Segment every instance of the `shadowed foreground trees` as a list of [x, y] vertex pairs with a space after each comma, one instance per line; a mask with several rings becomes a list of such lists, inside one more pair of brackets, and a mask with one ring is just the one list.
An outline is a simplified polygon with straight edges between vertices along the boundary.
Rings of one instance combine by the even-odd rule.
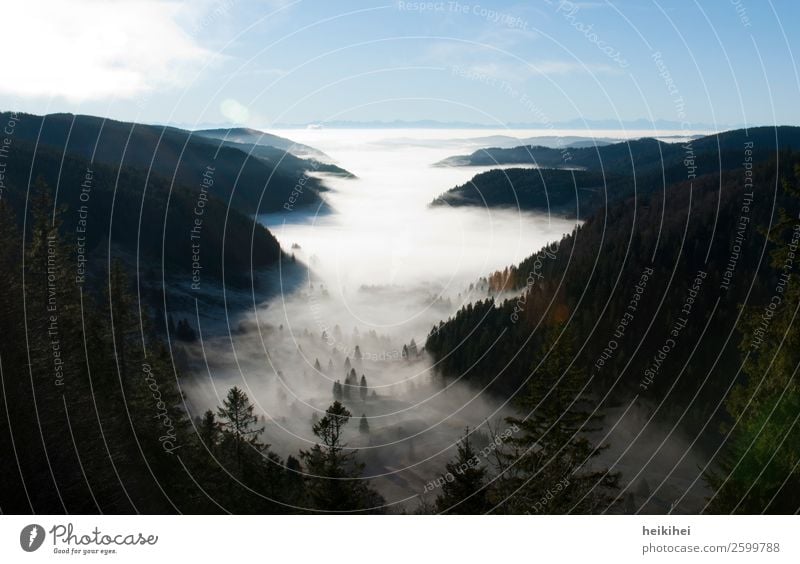
[[490, 428], [491, 437], [484, 449], [474, 447], [468, 429], [457, 445], [457, 458], [446, 465], [440, 493], [436, 500], [436, 511], [440, 513], [496, 513], [529, 514], [591, 513], [602, 511], [613, 505], [618, 488], [619, 475], [593, 464], [593, 459], [605, 448], [594, 445], [587, 435], [597, 429], [598, 416], [593, 413], [593, 404], [587, 393], [587, 373], [575, 364], [573, 336], [569, 330], [559, 327], [549, 331], [544, 340], [543, 357], [531, 367], [532, 375], [526, 391], [515, 403], [524, 417], [507, 417], [505, 429], [500, 433]]
[[300, 453], [308, 476], [308, 498], [311, 507], [320, 510], [335, 512], [344, 512], [373, 509], [378, 511], [384, 502], [380, 495], [369, 486], [368, 482], [360, 478], [364, 465], [358, 462], [355, 451], [349, 451], [343, 441], [343, 428], [350, 421], [351, 413], [338, 401], [334, 401], [325, 414], [313, 427], [313, 431], [322, 443]]
[[715, 491], [708, 501], [708, 511], [715, 513], [737, 513], [748, 514], [769, 513], [792, 514], [797, 512], [800, 498], [800, 384], [798, 380], [800, 365], [800, 332], [797, 327], [800, 310], [800, 281], [796, 272], [800, 258], [797, 252], [800, 245], [800, 164], [795, 164], [793, 171], [783, 179], [783, 191], [791, 196], [791, 204], [781, 211], [777, 221], [767, 235], [774, 246], [771, 257], [774, 284], [770, 306], [750, 306], [743, 317], [739, 347], [743, 357], [744, 381], [734, 389], [725, 403], [730, 419], [723, 424], [722, 431], [729, 436], [723, 453], [716, 467], [707, 472], [706, 479]]
[[[680, 420], [680, 430], [722, 445], [703, 472], [713, 492], [704, 511], [718, 513], [796, 513], [800, 494], [800, 393], [797, 376], [800, 360], [798, 253], [800, 242], [800, 154], [783, 149], [751, 168], [710, 174], [666, 187], [664, 194], [640, 197], [606, 208], [557, 243], [545, 247], [517, 265], [489, 277], [493, 289], [519, 292], [513, 299], [491, 298], [468, 305], [430, 331], [425, 347], [445, 377], [461, 377], [507, 396], [523, 394], [517, 405], [529, 416], [513, 420], [521, 429], [503, 452], [506, 457], [490, 487], [512, 496], [497, 509], [523, 513], [545, 498], [544, 512], [604, 510], [615, 489], [615, 478], [591, 462], [598, 448], [583, 440], [593, 423], [579, 424], [591, 407], [586, 398], [608, 396], [610, 404], [637, 396], [659, 403], [655, 422]], [[542, 352], [552, 350], [553, 334], [566, 323], [583, 341], [572, 356], [560, 343], [544, 366], [537, 368]], [[657, 357], [681, 317], [685, 317], [667, 359]], [[570, 483], [553, 499], [546, 499], [563, 478]], [[722, 426], [721, 435], [709, 430]]]
[[468, 428], [457, 444], [457, 454], [455, 459], [445, 465], [445, 479], [441, 487], [441, 491], [436, 500], [436, 511], [440, 513], [467, 514], [482, 514], [492, 508], [488, 499], [488, 489], [485, 481], [487, 472], [486, 468], [481, 466], [481, 460], [473, 446], [470, 436]]
[[[154, 330], [149, 309], [140, 302], [123, 264], [109, 258], [108, 264], [92, 264], [98, 284], [76, 284], [75, 240], [59, 230], [62, 215], [42, 181], [32, 187], [26, 233], [5, 199], [0, 198], [0, 468], [0, 510], [4, 513], [151, 513], [298, 513], [315, 508], [306, 492], [320, 478], [308, 476], [295, 456], [284, 461], [262, 441], [263, 427], [248, 396], [238, 388], [230, 389], [221, 406], [192, 421], [187, 415], [179, 385], [181, 375], [159, 333]], [[379, 506], [381, 500], [360, 478], [354, 453], [340, 453], [341, 441], [325, 431], [324, 471], [354, 479], [355, 484], [340, 488], [336, 503], [349, 509]]]

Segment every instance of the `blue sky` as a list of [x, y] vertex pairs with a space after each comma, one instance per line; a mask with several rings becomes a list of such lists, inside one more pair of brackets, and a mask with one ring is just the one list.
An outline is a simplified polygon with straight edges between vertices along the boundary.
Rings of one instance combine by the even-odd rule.
[[455, 2], [232, 0], [194, 0], [190, 2], [72, 0], [68, 1], [10, 1], [5, 20], [17, 22], [6, 42], [23, 47], [5, 53], [11, 62], [0, 85], [0, 107], [38, 113], [65, 111], [102, 115], [129, 120], [186, 125], [234, 123], [258, 127], [339, 121], [439, 120], [489, 124], [501, 127], [517, 123], [556, 125], [572, 120], [668, 120], [688, 127], [800, 123], [800, 83], [795, 59], [800, 2], [771, 0], [566, 2], [558, 0]]

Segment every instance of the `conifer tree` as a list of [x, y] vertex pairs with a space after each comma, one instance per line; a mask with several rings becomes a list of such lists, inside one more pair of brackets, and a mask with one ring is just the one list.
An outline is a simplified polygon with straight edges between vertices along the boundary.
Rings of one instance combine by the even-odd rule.
[[312, 508], [333, 511], [370, 510], [379, 512], [384, 499], [369, 486], [368, 482], [360, 477], [364, 466], [356, 460], [356, 451], [347, 451], [343, 438], [344, 428], [352, 415], [340, 402], [336, 401], [326, 411], [326, 415], [314, 426], [313, 432], [321, 441], [310, 449], [300, 453], [308, 475], [307, 484], [308, 497]]
[[199, 435], [203, 445], [208, 449], [213, 451], [217, 446], [219, 441], [220, 429], [213, 411], [207, 410], [203, 416], [198, 427]]
[[483, 514], [491, 508], [487, 498], [487, 493], [485, 485], [486, 468], [481, 465], [481, 461], [472, 445], [468, 427], [464, 434], [457, 444], [457, 457], [446, 465], [444, 477], [440, 493], [436, 500], [437, 511], [441, 513], [462, 514]]
[[[723, 425], [723, 431], [732, 433], [717, 467], [706, 473], [706, 480], [715, 491], [709, 500], [709, 508], [715, 513], [763, 513], [791, 514], [797, 512], [800, 495], [800, 442], [798, 433], [800, 408], [800, 384], [796, 373], [800, 364], [800, 337], [796, 315], [800, 306], [800, 284], [796, 275], [784, 267], [796, 262], [796, 249], [791, 248], [797, 222], [796, 215], [781, 208], [778, 220], [767, 235], [775, 247], [771, 257], [771, 265], [780, 280], [785, 280], [779, 304], [765, 329], [764, 306], [749, 307], [742, 316], [740, 349], [746, 358], [742, 368], [746, 379], [732, 391], [725, 404], [732, 422]], [[800, 165], [796, 165], [783, 180], [783, 189], [795, 206], [800, 200]]]
[[221, 429], [231, 439], [233, 443], [237, 467], [241, 470], [243, 455], [243, 447], [248, 446], [261, 450], [265, 447], [258, 442], [258, 437], [263, 431], [263, 427], [258, 427], [258, 416], [254, 413], [255, 407], [250, 401], [246, 393], [235, 385], [229, 391], [221, 406], [217, 411]]
[[507, 423], [519, 431], [506, 442], [513, 448], [503, 453], [505, 458], [498, 485], [498, 512], [527, 513], [540, 510], [538, 504], [556, 489], [560, 489], [558, 495], [547, 502], [546, 513], [590, 513], [604, 510], [613, 503], [618, 487], [619, 475], [589, 465], [604, 447], [596, 447], [586, 435], [595, 430], [598, 416], [592, 414], [592, 403], [586, 392], [586, 372], [575, 363], [573, 338], [569, 329], [556, 326], [548, 331], [543, 350], [547, 355], [532, 375], [527, 393], [519, 402], [519, 407], [526, 416], [508, 418]]

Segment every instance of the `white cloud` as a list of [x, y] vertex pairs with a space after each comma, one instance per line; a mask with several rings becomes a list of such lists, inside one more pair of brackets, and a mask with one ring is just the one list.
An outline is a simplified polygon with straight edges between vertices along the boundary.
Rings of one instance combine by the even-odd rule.
[[222, 101], [220, 105], [220, 111], [224, 117], [234, 123], [241, 124], [247, 122], [250, 116], [249, 108], [234, 99], [229, 98]]
[[77, 102], [115, 97], [132, 98], [161, 87], [177, 85], [214, 54], [199, 45], [196, 38], [187, 34], [179, 24], [183, 19], [185, 6], [179, 3], [150, 0], [11, 0], [3, 3], [4, 41], [7, 46], [13, 46], [13, 56], [9, 50], [3, 62], [0, 92], [25, 97], [58, 97]]

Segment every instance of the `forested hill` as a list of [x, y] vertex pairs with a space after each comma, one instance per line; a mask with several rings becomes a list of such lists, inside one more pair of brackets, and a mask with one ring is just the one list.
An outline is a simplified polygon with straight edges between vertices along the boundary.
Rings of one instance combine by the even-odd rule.
[[28, 214], [35, 199], [45, 197], [51, 201], [63, 239], [70, 244], [69, 270], [73, 279], [84, 275], [87, 283], [102, 266], [94, 261], [107, 258], [98, 252], [110, 248], [131, 260], [137, 259], [143, 270], [151, 274], [144, 282], [159, 285], [162, 260], [165, 276], [191, 285], [195, 270], [200, 286], [217, 285], [224, 270], [227, 282], [243, 285], [249, 282], [251, 270], [272, 266], [282, 256], [279, 243], [270, 232], [239, 211], [232, 209], [214, 195], [213, 174], [207, 177], [208, 186], [198, 183], [194, 185], [172, 184], [169, 178], [131, 166], [112, 166], [96, 163], [76, 154], [65, 154], [47, 146], [41, 146], [35, 151], [31, 144], [15, 138], [5, 157], [3, 201], [9, 203], [20, 226], [27, 206]]
[[[535, 164], [542, 169], [522, 169], [496, 170], [476, 175], [466, 184], [452, 188], [435, 199], [433, 205], [506, 207], [559, 213], [583, 219], [609, 205], [635, 194], [643, 196], [662, 191], [666, 185], [699, 176], [740, 168], [743, 164], [746, 149], [751, 164], [774, 158], [776, 151], [800, 148], [800, 128], [785, 126], [776, 128], [764, 127], [731, 131], [683, 143], [665, 143], [652, 139], [643, 139], [594, 148], [572, 148], [563, 150], [534, 146], [519, 147], [511, 149], [485, 149], [464, 157], [454, 157], [443, 162], [453, 165]], [[564, 166], [578, 168], [582, 171], [565, 170]]]
[[[258, 159], [286, 175], [299, 179], [305, 173], [314, 172], [331, 174], [346, 177], [355, 177], [350, 172], [330, 162], [330, 157], [309, 147], [302, 145], [296, 145], [290, 140], [267, 134], [262, 134], [265, 139], [259, 139], [255, 132], [247, 135], [237, 134], [235, 129], [230, 130], [204, 130], [194, 132], [192, 136], [207, 139], [216, 145], [239, 150]], [[267, 142], [277, 142], [279, 147], [267, 144]], [[229, 131], [234, 133], [225, 135]], [[244, 130], [249, 132], [253, 130]]]
[[[186, 319], [171, 320], [173, 298], [167, 295], [175, 284], [207, 291], [224, 272], [226, 283], [238, 278], [250, 288], [252, 269], [273, 264], [284, 256], [275, 238], [250, 217], [230, 207], [218, 195], [216, 176], [223, 167], [201, 169], [196, 180], [187, 183], [129, 163], [92, 161], [77, 146], [42, 143], [38, 147], [26, 139], [26, 115], [7, 120], [0, 150], [0, 389], [0, 472], [5, 486], [0, 492], [2, 513], [93, 514], [120, 513], [281, 513], [311, 511], [382, 511], [384, 501], [362, 476], [364, 466], [353, 453], [344, 454], [340, 432], [351, 413], [335, 401], [312, 429], [321, 444], [282, 459], [262, 441], [263, 427], [251, 400], [237, 387], [229, 389], [219, 408], [191, 421], [182, 386], [181, 348], [174, 343], [198, 338]], [[166, 275], [168, 287], [152, 287]], [[324, 432], [336, 424], [336, 438]], [[202, 297], [191, 305], [205, 308]]]
[[[215, 197], [248, 215], [266, 212], [285, 210], [288, 201], [291, 208], [304, 205], [317, 205], [321, 203], [320, 192], [325, 190], [324, 184], [308, 174], [322, 170], [322, 163], [297, 158], [290, 154], [280, 161], [278, 148], [268, 161], [248, 154], [249, 145], [236, 147], [177, 128], [130, 123], [84, 115], [58, 114], [40, 115], [0, 113], [4, 123], [13, 117], [19, 118], [14, 129], [14, 140], [52, 148], [97, 163], [114, 167], [129, 166], [140, 168], [163, 176], [185, 186], [200, 186], [207, 167], [215, 167]], [[295, 190], [302, 179], [302, 190]]]
[[[127, 274], [122, 262], [104, 257], [87, 265], [97, 283], [85, 286], [76, 279], [80, 253], [74, 230], [82, 215], [53, 204], [54, 192], [43, 181], [61, 155], [41, 148], [32, 172], [39, 178], [30, 189], [6, 185], [0, 193], [0, 408], [0, 507], [4, 514], [166, 514], [330, 512], [382, 512], [385, 502], [363, 477], [364, 466], [353, 451], [345, 452], [341, 431], [352, 415], [340, 402], [334, 402], [312, 428], [320, 443], [282, 459], [263, 442], [263, 422], [247, 394], [234, 386], [216, 408], [191, 421], [181, 380], [180, 348], [168, 347], [163, 333], [159, 332], [140, 281]], [[154, 198], [143, 205], [154, 207], [137, 230], [137, 195], [122, 188], [129, 175], [139, 181], [140, 172], [123, 166], [111, 215], [102, 217], [115, 173], [97, 164], [85, 218], [90, 229], [101, 231], [114, 220], [112, 239], [118, 238], [118, 219], [133, 239], [142, 231], [144, 243], [161, 233], [154, 210], [164, 203]], [[58, 193], [75, 191], [78, 169], [86, 163], [68, 156]], [[3, 155], [3, 171], [22, 167], [20, 141], [13, 145], [14, 158]], [[18, 204], [21, 189], [27, 198], [24, 220], [9, 206], [12, 195]], [[162, 197], [168, 184], [150, 182], [148, 190]], [[170, 331], [176, 340], [191, 331], [183, 323]], [[190, 251], [188, 237], [178, 239]], [[326, 430], [336, 426], [335, 436]]]
[[431, 206], [449, 206], [504, 207], [516, 209], [543, 211], [571, 217], [582, 217], [590, 210], [594, 210], [603, 200], [608, 191], [615, 192], [622, 191], [625, 179], [621, 177], [606, 175], [596, 171], [581, 171], [554, 169], [511, 168], [509, 169], [494, 169], [477, 175], [466, 183], [449, 190], [432, 201]]
[[[791, 233], [781, 231], [778, 243], [767, 243], [761, 230], [776, 220], [781, 207], [794, 219], [800, 210], [796, 197], [790, 191], [798, 187], [800, 154], [782, 154], [777, 184], [775, 163], [765, 163], [754, 168], [752, 194], [742, 170], [706, 176], [670, 187], [664, 195], [628, 200], [593, 217], [567, 237], [510, 268], [489, 276], [491, 292], [515, 289], [521, 297], [498, 303], [491, 298], [466, 307], [431, 331], [425, 347], [446, 376], [463, 376], [504, 395], [514, 395], [545, 356], [542, 334], [546, 328], [568, 326], [579, 346], [576, 364], [597, 394], [626, 399], [637, 393], [657, 401], [668, 397], [666, 410], [682, 409], [691, 402], [691, 409], [684, 421], [707, 421], [736, 376], [741, 338], [736, 324], [742, 302], [760, 312], [768, 304], [781, 272], [770, 265], [770, 250], [785, 248]], [[682, 318], [688, 322], [678, 329], [667, 359], [658, 363], [657, 375], [642, 387], [658, 353]]]
[[195, 130], [194, 135], [213, 139], [230, 141], [234, 143], [254, 145], [279, 149], [298, 157], [313, 159], [323, 162], [332, 162], [331, 158], [323, 152], [315, 148], [299, 143], [287, 138], [245, 127], [233, 127], [231, 128], [220, 128]]
[[[800, 149], [800, 126], [779, 126], [732, 130], [695, 139], [689, 142], [667, 143], [650, 138], [645, 138], [594, 147], [576, 147], [554, 148], [532, 145], [520, 146], [513, 148], [485, 148], [468, 155], [450, 157], [436, 164], [443, 166], [488, 166], [514, 164], [533, 164], [543, 167], [580, 167], [620, 174], [630, 174], [635, 170], [636, 175], [662, 169], [668, 172], [678, 166], [685, 168], [698, 165], [697, 175], [714, 172], [719, 164], [733, 160], [733, 164], [723, 168], [731, 168], [741, 163], [741, 153], [745, 142], [752, 142], [754, 150], [758, 156], [763, 152], [774, 154], [776, 149]], [[693, 158], [698, 162], [684, 164], [682, 161]]]

